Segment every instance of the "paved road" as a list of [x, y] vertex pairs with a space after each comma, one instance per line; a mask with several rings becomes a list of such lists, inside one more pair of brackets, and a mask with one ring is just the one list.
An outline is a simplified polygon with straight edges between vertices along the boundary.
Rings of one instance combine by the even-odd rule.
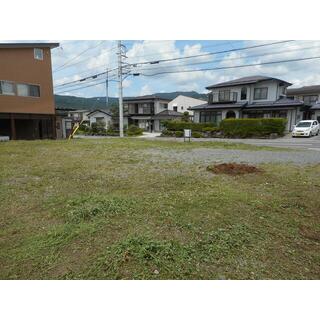
[[[221, 141], [237, 143], [243, 143], [261, 146], [284, 147], [288, 148], [305, 149], [312, 150], [320, 152], [320, 135], [315, 137], [307, 138], [293, 138], [289, 135], [284, 137], [275, 139], [228, 139], [220, 138], [192, 139], [192, 141]], [[172, 138], [160, 137], [154, 138], [155, 137], [150, 137], [158, 140], [170, 140], [183, 141], [183, 138]]]

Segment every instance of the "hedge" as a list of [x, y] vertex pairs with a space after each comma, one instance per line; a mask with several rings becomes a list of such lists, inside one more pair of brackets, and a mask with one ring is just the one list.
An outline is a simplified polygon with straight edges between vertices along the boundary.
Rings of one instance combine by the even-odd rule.
[[[202, 132], [212, 130], [214, 130], [209, 128], [215, 128], [214, 124], [210, 123], [197, 123], [189, 122], [174, 120], [168, 120], [170, 121], [165, 121], [163, 122], [163, 126], [169, 131], [182, 131], [185, 129], [190, 129], [193, 131], [197, 131]], [[205, 129], [209, 129], [210, 130], [205, 130]]]
[[286, 119], [280, 118], [256, 118], [252, 119], [225, 119], [221, 121], [220, 126], [224, 136], [229, 137], [238, 137], [242, 138], [251, 137], [264, 137], [274, 134], [283, 135], [285, 131], [286, 125]]

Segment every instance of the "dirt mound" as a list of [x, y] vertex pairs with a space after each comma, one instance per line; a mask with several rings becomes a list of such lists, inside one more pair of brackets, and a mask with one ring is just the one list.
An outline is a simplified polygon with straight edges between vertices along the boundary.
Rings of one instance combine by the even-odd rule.
[[223, 163], [221, 164], [211, 165], [207, 167], [207, 170], [216, 174], [221, 174], [238, 175], [252, 173], [258, 173], [262, 172], [262, 170], [254, 166], [245, 164], [229, 163]]

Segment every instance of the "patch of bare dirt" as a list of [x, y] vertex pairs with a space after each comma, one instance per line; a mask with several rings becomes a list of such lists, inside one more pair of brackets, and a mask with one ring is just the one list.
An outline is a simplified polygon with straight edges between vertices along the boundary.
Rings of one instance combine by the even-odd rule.
[[207, 170], [213, 173], [218, 174], [222, 174], [237, 175], [255, 173], [260, 173], [263, 171], [262, 170], [252, 165], [245, 164], [231, 163], [224, 163], [220, 164], [208, 165]]
[[315, 231], [308, 227], [302, 226], [300, 228], [300, 234], [306, 238], [311, 240], [320, 241], [320, 232]]

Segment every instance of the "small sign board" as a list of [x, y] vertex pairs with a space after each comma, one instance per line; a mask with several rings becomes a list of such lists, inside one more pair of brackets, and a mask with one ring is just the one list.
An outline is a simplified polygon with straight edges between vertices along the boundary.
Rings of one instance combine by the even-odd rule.
[[189, 139], [190, 142], [191, 136], [191, 129], [184, 129], [184, 142], [186, 138]]

